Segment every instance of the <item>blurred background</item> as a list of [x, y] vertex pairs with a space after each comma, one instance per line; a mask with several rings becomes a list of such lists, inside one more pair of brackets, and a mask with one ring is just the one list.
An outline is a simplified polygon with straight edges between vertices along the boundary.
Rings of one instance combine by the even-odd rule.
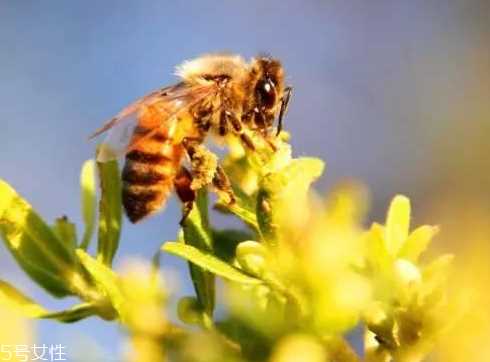
[[[182, 61], [208, 52], [227, 51], [250, 57], [264, 51], [282, 60], [294, 92], [286, 123], [296, 155], [317, 156], [327, 161], [327, 172], [316, 187], [323, 192], [345, 179], [356, 179], [367, 185], [371, 193], [371, 212], [368, 219], [382, 221], [391, 196], [400, 192], [412, 198], [415, 224], [439, 224], [443, 229], [436, 242], [437, 248], [457, 253], [462, 266], [457, 277], [483, 291], [490, 280], [490, 138], [490, 0], [463, 0], [363, 1], [359, 0], [205, 1], [94, 1], [72, 2], [53, 0], [48, 2], [0, 1], [0, 176], [14, 186], [48, 221], [65, 214], [80, 224], [78, 177], [82, 161], [94, 156], [95, 142], [86, 141], [88, 135], [129, 102], [155, 88], [176, 82], [172, 69]], [[124, 336], [116, 326], [94, 318], [70, 326], [47, 321], [34, 323], [38, 343], [65, 344], [72, 361], [117, 361], [125, 352]], [[175, 239], [180, 208], [173, 199], [165, 212], [134, 227], [125, 221], [117, 268], [137, 257], [149, 260], [162, 241]], [[56, 301], [29, 281], [13, 261], [4, 246], [0, 244], [0, 279], [6, 279], [52, 310], [68, 306], [72, 300]], [[191, 293], [185, 263], [166, 256], [162, 262], [169, 274], [183, 278], [171, 286], [177, 295]], [[462, 355], [440, 353], [441, 361], [480, 360], [475, 346], [475, 339], [457, 339]], [[474, 318], [487, 323], [472, 328], [481, 339], [476, 346], [488, 349], [490, 317], [475, 309]], [[485, 303], [490, 304], [488, 294], [479, 295]]]

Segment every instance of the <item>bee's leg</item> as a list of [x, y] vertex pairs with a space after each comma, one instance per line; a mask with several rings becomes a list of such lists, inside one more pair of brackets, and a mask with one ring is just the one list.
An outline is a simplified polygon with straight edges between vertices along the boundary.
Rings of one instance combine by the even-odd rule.
[[227, 123], [231, 124], [232, 127], [235, 133], [239, 136], [241, 141], [245, 147], [246, 147], [252, 151], [255, 151], [256, 149], [255, 145], [253, 141], [248, 134], [244, 132], [241, 121], [231, 112], [226, 110], [222, 114], [225, 118]]
[[212, 183], [218, 163], [217, 156], [203, 145], [201, 144], [200, 140], [185, 138], [182, 143], [188, 155], [190, 160], [193, 179], [191, 185], [192, 190], [197, 190]]
[[192, 176], [189, 170], [182, 166], [174, 180], [174, 185], [177, 195], [183, 204], [183, 212], [181, 220], [179, 222], [181, 226], [183, 226], [188, 216], [192, 210], [194, 202], [196, 198], [196, 192], [191, 188], [192, 180]]
[[199, 140], [185, 139], [183, 143], [191, 162], [192, 170], [192, 180], [190, 187], [193, 191], [212, 184], [218, 192], [224, 194], [230, 203], [235, 203], [235, 197], [228, 177], [223, 169], [218, 163], [217, 156], [203, 145], [201, 144]]
[[226, 194], [228, 204], [235, 204], [236, 200], [230, 181], [223, 168], [218, 164], [213, 180], [213, 184], [218, 192], [222, 192], [225, 196]]
[[220, 114], [220, 116], [218, 128], [218, 132], [220, 136], [225, 136], [228, 132], [228, 126], [227, 115], [228, 111], [222, 111]]

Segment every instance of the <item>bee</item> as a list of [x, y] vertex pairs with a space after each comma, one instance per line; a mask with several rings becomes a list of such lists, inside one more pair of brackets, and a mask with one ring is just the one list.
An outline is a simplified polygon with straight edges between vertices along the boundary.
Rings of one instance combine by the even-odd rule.
[[[125, 162], [122, 174], [122, 201], [127, 216], [133, 224], [163, 208], [173, 189], [183, 204], [182, 224], [192, 209], [197, 190], [203, 186], [212, 185], [227, 196], [231, 204], [235, 200], [229, 179], [213, 153], [203, 144], [209, 134], [220, 140], [228, 136], [237, 137], [245, 148], [255, 152], [254, 138], [258, 136], [274, 148], [273, 138], [279, 134], [282, 128], [282, 123], [291, 95], [292, 88], [285, 86], [284, 71], [280, 61], [268, 56], [259, 56], [248, 62], [238, 55], [209, 54], [184, 62], [176, 68], [176, 75], [181, 79], [177, 84], [155, 90], [129, 105], [93, 134], [91, 138], [108, 131], [106, 139], [99, 148], [97, 162], [105, 162], [125, 156]], [[276, 133], [272, 133], [276, 117], [278, 121]], [[191, 167], [190, 171], [185, 165], [186, 158]]]

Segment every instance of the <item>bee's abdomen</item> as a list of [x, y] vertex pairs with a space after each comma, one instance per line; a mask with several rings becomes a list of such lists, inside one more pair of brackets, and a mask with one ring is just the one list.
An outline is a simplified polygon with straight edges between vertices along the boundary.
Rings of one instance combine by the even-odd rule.
[[182, 146], [172, 144], [170, 140], [162, 138], [160, 139], [152, 139], [142, 143], [136, 148], [130, 151], [126, 156], [126, 160], [122, 175], [123, 184], [122, 197], [123, 205], [127, 215], [131, 222], [135, 223], [152, 213], [157, 211], [163, 207], [173, 187], [173, 182], [180, 165], [183, 153]]

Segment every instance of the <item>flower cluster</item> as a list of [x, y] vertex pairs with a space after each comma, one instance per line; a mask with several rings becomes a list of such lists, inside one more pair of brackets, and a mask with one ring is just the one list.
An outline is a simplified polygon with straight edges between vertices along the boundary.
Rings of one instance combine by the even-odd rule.
[[[421, 226], [410, 232], [410, 202], [405, 196], [395, 196], [388, 210], [385, 225], [375, 224], [366, 230], [363, 220], [367, 205], [364, 188], [354, 184], [341, 185], [325, 198], [311, 189], [311, 184], [323, 174], [323, 161], [313, 158], [293, 158], [290, 147], [283, 136], [274, 153], [267, 144], [256, 152], [250, 152], [230, 140], [230, 151], [223, 164], [232, 181], [237, 202], [230, 204], [227, 195], [219, 195], [213, 209], [243, 221], [243, 227], [235, 229], [220, 229], [211, 222], [207, 190], [201, 189], [193, 209], [174, 241], [165, 242], [157, 253], [151, 267], [138, 267], [120, 275], [111, 266], [118, 248], [122, 219], [118, 168], [116, 162], [96, 165], [89, 160], [82, 169], [82, 212], [86, 230], [79, 240], [74, 226], [65, 216], [49, 226], [7, 183], [0, 181], [0, 233], [15, 260], [33, 280], [55, 297], [76, 296], [81, 302], [64, 311], [48, 311], [8, 283], [0, 280], [0, 304], [33, 318], [46, 318], [68, 323], [92, 316], [119, 322], [130, 334], [133, 347], [128, 359], [132, 361], [266, 361], [277, 362], [300, 361], [421, 361], [427, 356], [440, 336], [457, 317], [458, 312], [447, 296], [447, 280], [452, 256], [444, 255], [421, 263], [420, 258], [439, 229], [435, 226]], [[176, 312], [181, 323], [172, 322], [171, 311], [166, 310], [167, 292], [162, 283], [158, 260], [161, 252], [170, 253], [189, 262], [189, 273], [196, 295], [181, 298]], [[357, 343], [354, 348], [345, 336], [359, 329], [363, 331], [365, 343]], [[98, 169], [101, 188], [97, 228], [95, 173]], [[90, 255], [87, 250], [96, 228], [98, 232], [96, 256]], [[217, 293], [217, 278], [223, 281], [221, 291]]]

